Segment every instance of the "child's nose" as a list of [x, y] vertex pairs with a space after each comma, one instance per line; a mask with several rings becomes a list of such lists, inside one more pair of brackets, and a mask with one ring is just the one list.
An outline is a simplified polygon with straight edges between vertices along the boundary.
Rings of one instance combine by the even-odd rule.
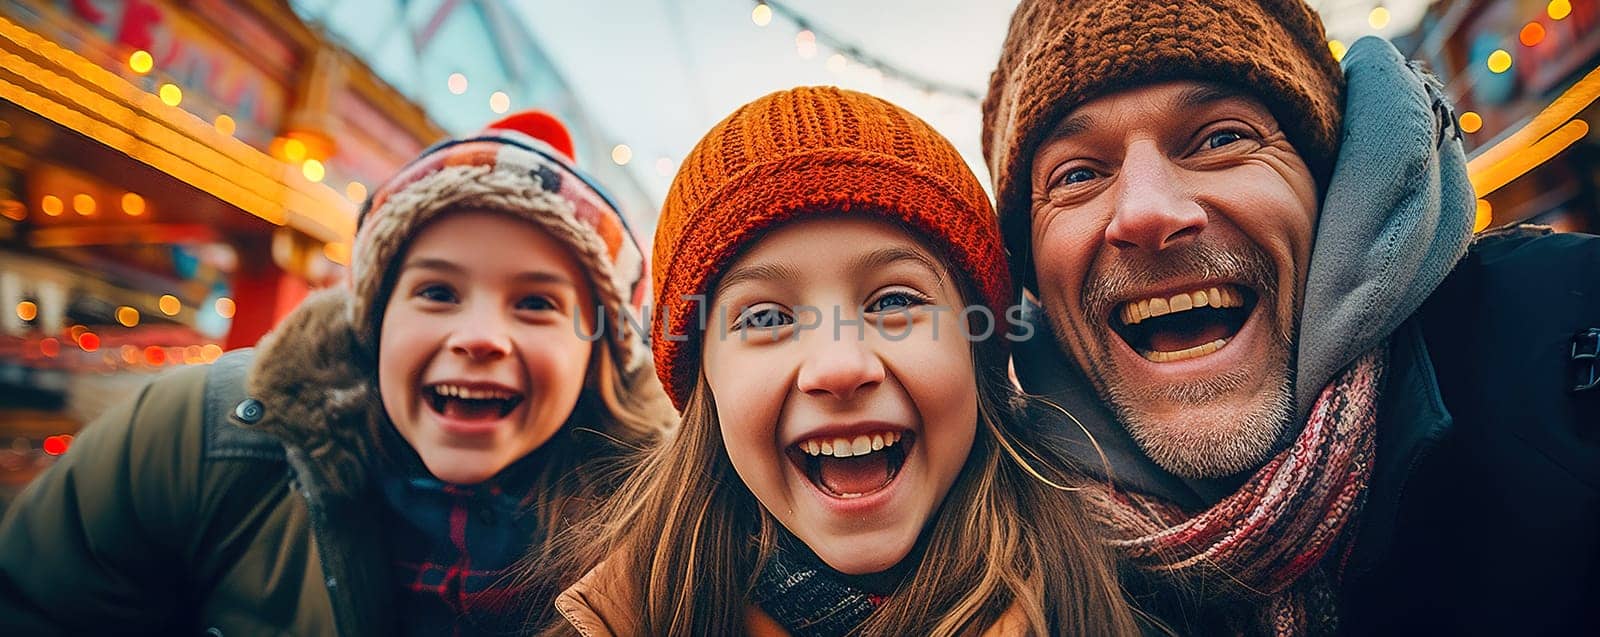
[[837, 339], [818, 339], [814, 349], [806, 358], [797, 376], [797, 386], [801, 391], [815, 395], [829, 395], [842, 400], [850, 399], [861, 391], [881, 383], [885, 377], [886, 372], [881, 360], [861, 339], [851, 338], [847, 335]]
[[510, 335], [494, 321], [476, 320], [467, 319], [452, 334], [447, 343], [451, 352], [475, 360], [493, 360], [509, 355], [512, 348]]

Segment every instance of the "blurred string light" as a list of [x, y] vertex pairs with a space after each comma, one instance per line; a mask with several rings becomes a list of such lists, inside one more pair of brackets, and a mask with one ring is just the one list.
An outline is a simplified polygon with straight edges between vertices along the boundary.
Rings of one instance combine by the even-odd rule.
[[1391, 19], [1391, 15], [1389, 10], [1380, 4], [1372, 9], [1369, 14], [1368, 19], [1369, 26], [1374, 29], [1379, 30], [1383, 29], [1389, 25]]
[[1559, 21], [1570, 15], [1572, 8], [1569, 0], [1551, 0], [1547, 6], [1547, 14], [1551, 19]]
[[618, 144], [612, 149], [611, 156], [613, 162], [620, 166], [625, 166], [631, 161], [633, 154], [632, 150], [627, 144]]
[[[901, 68], [864, 50], [860, 47], [814, 25], [806, 18], [782, 2], [768, 0], [757, 4], [755, 11], [759, 12], [764, 6], [771, 13], [782, 17], [794, 25], [802, 34], [810, 33], [804, 38], [811, 43], [805, 46], [797, 34], [797, 49], [803, 58], [815, 57], [817, 46], [823, 46], [869, 69], [868, 76], [876, 81], [886, 78], [908, 85], [925, 93], [949, 96], [973, 103], [981, 102], [981, 95], [975, 90], [939, 81]], [[833, 63], [831, 55], [829, 59], [830, 70], [840, 65]], [[759, 26], [766, 26], [759, 20], [755, 20]], [[753, 13], [751, 17], [756, 18], [761, 14]]]
[[16, 308], [16, 313], [19, 319], [23, 321], [33, 321], [37, 316], [37, 305], [31, 301], [20, 301]]
[[319, 160], [313, 159], [306, 159], [301, 167], [303, 176], [310, 181], [315, 182], [321, 182], [325, 176], [325, 167]]
[[159, 96], [162, 102], [168, 106], [176, 107], [180, 105], [183, 97], [181, 89], [174, 84], [168, 83], [163, 83], [159, 89]]
[[754, 24], [760, 27], [765, 27], [769, 25], [773, 16], [773, 10], [764, 2], [758, 2], [752, 11], [751, 17]]
[[1574, 118], [1600, 97], [1600, 68], [1591, 71], [1559, 96], [1548, 106], [1518, 130], [1475, 156], [1468, 163], [1469, 176], [1478, 197], [1483, 198], [1548, 160], [1588, 134], [1589, 127], [1586, 121]]
[[158, 300], [158, 309], [165, 314], [169, 316], [175, 316], [182, 310], [182, 302], [176, 297], [170, 294], [161, 296]]
[[809, 59], [814, 58], [817, 54], [816, 36], [811, 30], [801, 30], [796, 36], [796, 40], [797, 54], [803, 59]]
[[358, 181], [350, 181], [346, 187], [346, 195], [352, 202], [359, 203], [363, 202], [366, 198], [368, 193], [367, 187], [362, 183]]
[[1526, 47], [1532, 47], [1537, 45], [1543, 41], [1547, 34], [1543, 26], [1537, 22], [1528, 22], [1519, 33], [1519, 42]]
[[491, 111], [497, 114], [502, 114], [507, 112], [510, 107], [510, 99], [508, 94], [502, 91], [496, 91], [490, 96], [489, 103]]
[[1347, 51], [1347, 47], [1342, 41], [1335, 39], [1328, 42], [1329, 49], [1336, 61], [1341, 61]]
[[464, 74], [457, 72], [450, 75], [447, 80], [447, 88], [452, 94], [461, 95], [467, 91], [468, 87], [468, 81]]
[[61, 215], [64, 209], [64, 205], [61, 199], [54, 195], [46, 195], [41, 198], [40, 205], [41, 210], [48, 216], [57, 216]]
[[231, 319], [235, 316], [236, 310], [236, 305], [234, 301], [227, 297], [220, 297], [215, 301], [214, 308], [218, 315], [226, 319]]
[[236, 130], [236, 123], [233, 118], [226, 114], [219, 114], [214, 121], [214, 127], [217, 132], [226, 136], [232, 136]]
[[129, 216], [135, 217], [143, 215], [146, 209], [146, 203], [142, 196], [132, 192], [128, 192], [123, 195], [121, 199], [121, 205], [123, 212]]
[[1466, 111], [1459, 116], [1458, 122], [1462, 131], [1469, 134], [1478, 132], [1481, 128], [1483, 123], [1482, 117], [1478, 113], [1471, 111]]
[[136, 327], [139, 323], [140, 319], [140, 315], [137, 309], [130, 306], [121, 306], [116, 311], [116, 318], [119, 324], [129, 328]]
[[147, 73], [153, 69], [153, 58], [151, 54], [144, 50], [136, 50], [130, 54], [128, 62], [130, 69], [136, 73], [142, 75]]
[[91, 216], [97, 211], [97, 204], [94, 198], [87, 194], [80, 193], [74, 196], [72, 200], [73, 204], [73, 210], [78, 214], [82, 216]]
[[1503, 49], [1495, 49], [1488, 57], [1486, 61], [1487, 67], [1492, 73], [1499, 74], [1506, 72], [1512, 65], [1512, 59], [1509, 53]]

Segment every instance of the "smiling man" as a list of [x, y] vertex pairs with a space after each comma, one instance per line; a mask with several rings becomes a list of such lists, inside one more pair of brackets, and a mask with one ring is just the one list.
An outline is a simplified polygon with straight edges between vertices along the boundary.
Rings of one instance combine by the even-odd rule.
[[1329, 52], [1319, 17], [1299, 0], [1085, 1], [1036, 0], [1018, 6], [984, 106], [985, 146], [1015, 277], [1037, 303], [1031, 316], [1041, 337], [1016, 349], [1017, 374], [1027, 390], [1052, 397], [1082, 424], [1066, 426], [1067, 444], [1093, 479], [1097, 514], [1128, 564], [1129, 586], [1141, 604], [1181, 634], [1571, 633], [1600, 622], [1600, 389], [1575, 389], [1593, 379], [1594, 328], [1600, 328], [1600, 239], [1520, 228], [1484, 236], [1467, 249], [1473, 200], [1450, 107], [1435, 83], [1380, 39], [1358, 41], [1340, 67]]

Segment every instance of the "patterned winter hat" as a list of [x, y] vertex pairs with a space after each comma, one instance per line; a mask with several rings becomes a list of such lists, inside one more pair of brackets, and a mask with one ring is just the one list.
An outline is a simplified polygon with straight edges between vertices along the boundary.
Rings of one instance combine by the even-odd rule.
[[419, 229], [440, 214], [454, 209], [471, 208], [501, 212], [529, 221], [570, 246], [587, 273], [606, 316], [604, 326], [616, 362], [625, 373], [648, 360], [641, 336], [629, 328], [648, 295], [648, 265], [642, 250], [616, 205], [593, 180], [574, 167], [572, 139], [558, 119], [539, 111], [527, 111], [497, 121], [476, 135], [437, 143], [375, 190], [363, 207], [352, 252], [350, 280], [354, 290], [351, 319], [358, 337], [375, 350], [383, 313], [397, 273], [398, 258]]

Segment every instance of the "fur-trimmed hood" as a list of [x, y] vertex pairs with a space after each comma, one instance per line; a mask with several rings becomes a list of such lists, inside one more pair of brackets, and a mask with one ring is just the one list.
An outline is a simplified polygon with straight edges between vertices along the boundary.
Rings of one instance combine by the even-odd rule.
[[359, 344], [350, 320], [353, 296], [348, 288], [341, 286], [313, 292], [260, 342], [247, 382], [248, 393], [264, 405], [264, 417], [250, 426], [280, 439], [287, 446], [304, 452], [318, 485], [336, 494], [353, 494], [364, 488], [367, 464], [376, 450], [371, 427], [385, 417], [376, 386], [375, 355]]

